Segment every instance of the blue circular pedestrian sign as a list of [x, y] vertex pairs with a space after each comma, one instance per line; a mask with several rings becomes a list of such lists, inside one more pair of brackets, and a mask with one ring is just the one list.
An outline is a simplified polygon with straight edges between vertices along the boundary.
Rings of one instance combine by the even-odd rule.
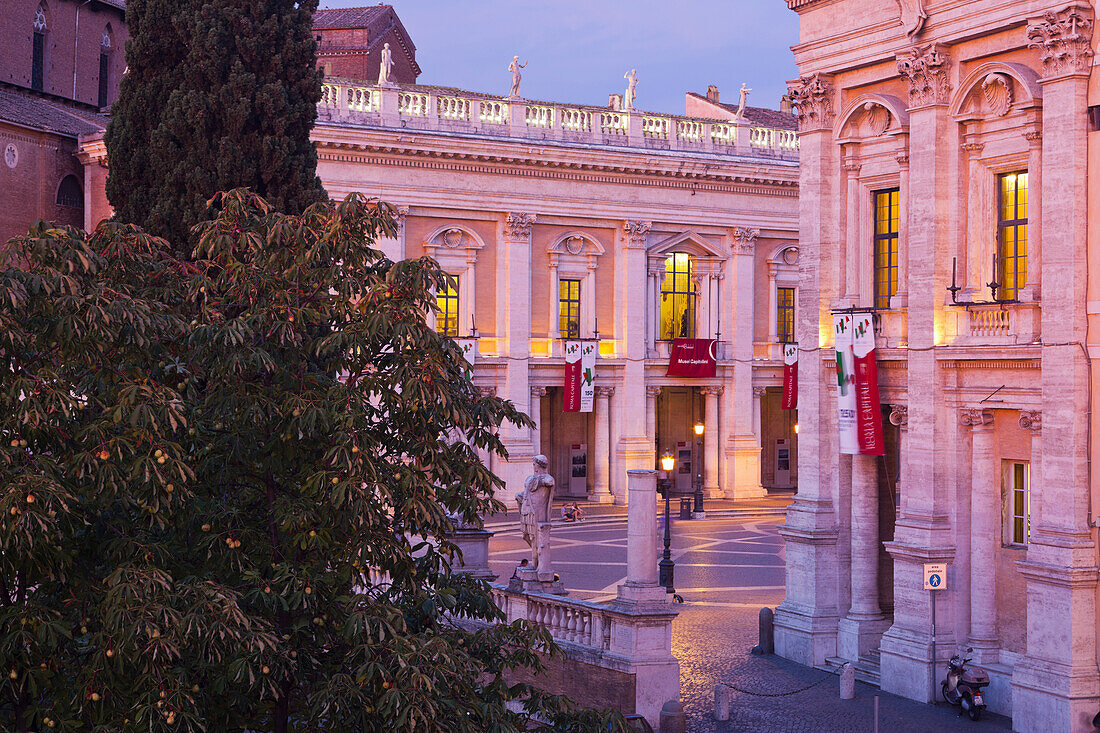
[[941, 583], [941, 577], [937, 574], [933, 574], [929, 576], [928, 584], [934, 588], [939, 587]]

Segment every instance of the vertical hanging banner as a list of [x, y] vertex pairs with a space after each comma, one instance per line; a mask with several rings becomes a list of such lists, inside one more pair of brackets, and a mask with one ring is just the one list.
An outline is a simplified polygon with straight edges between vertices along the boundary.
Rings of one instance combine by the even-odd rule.
[[582, 341], [581, 345], [580, 404], [580, 413], [592, 413], [594, 405], [594, 382], [598, 343], [597, 341]]
[[582, 342], [566, 340], [564, 344], [565, 366], [563, 402], [563, 412], [579, 412], [581, 404], [581, 379], [582, 369], [581, 362]]
[[838, 436], [839, 452], [843, 454], [859, 454], [853, 343], [853, 315], [849, 313], [834, 315], [834, 328], [838, 398]]
[[717, 339], [681, 339], [673, 339], [670, 349], [670, 359], [666, 376], [712, 378], [716, 376], [717, 352]]
[[469, 339], [456, 339], [455, 341], [456, 345], [460, 348], [464, 357], [471, 367], [475, 366], [477, 347], [476, 349], [477, 340], [471, 338]]
[[798, 344], [785, 344], [783, 352], [784, 371], [783, 376], [783, 392], [781, 409], [792, 410], [797, 408], [798, 377]]
[[854, 321], [853, 336], [853, 351], [855, 367], [856, 400], [859, 453], [869, 455], [884, 455], [884, 444], [881, 411], [877, 375], [877, 358], [875, 348], [875, 338], [872, 314], [857, 314]]

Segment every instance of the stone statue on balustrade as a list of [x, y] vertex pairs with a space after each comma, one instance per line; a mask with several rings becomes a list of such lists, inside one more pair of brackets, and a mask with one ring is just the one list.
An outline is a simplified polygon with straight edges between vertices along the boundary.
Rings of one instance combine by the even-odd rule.
[[636, 99], [637, 74], [635, 68], [630, 71], [623, 77], [629, 81], [623, 97], [623, 110], [633, 110]]
[[513, 59], [508, 68], [512, 75], [510, 93], [509, 97], [518, 99], [520, 96], [521, 75], [520, 70], [526, 67], [526, 63], [523, 64], [519, 63], [519, 58], [517, 54]]
[[739, 121], [741, 119], [745, 111], [747, 104], [748, 95], [753, 89], [748, 88], [746, 83], [743, 83], [740, 90], [739, 106], [736, 115]]
[[388, 43], [385, 43], [380, 55], [380, 63], [378, 85], [383, 86], [395, 86], [391, 79], [392, 69], [393, 65], [392, 54]]
[[524, 539], [532, 549], [532, 560], [527, 566], [518, 568], [512, 584], [518, 589], [564, 594], [564, 590], [553, 570], [549, 553], [551, 508], [555, 482], [548, 472], [548, 459], [540, 454], [533, 458], [534, 473], [526, 478], [523, 490], [516, 497], [520, 513], [520, 521]]

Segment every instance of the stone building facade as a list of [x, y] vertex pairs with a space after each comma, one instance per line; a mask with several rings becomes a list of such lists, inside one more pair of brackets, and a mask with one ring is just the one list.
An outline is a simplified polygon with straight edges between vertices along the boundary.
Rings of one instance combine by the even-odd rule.
[[[794, 50], [801, 77], [788, 85], [801, 124], [800, 265], [797, 335], [800, 346], [800, 490], [781, 531], [786, 541], [787, 593], [776, 613], [776, 651], [789, 658], [821, 667], [848, 661], [888, 691], [925, 701], [938, 696], [946, 658], [965, 645], [993, 680], [986, 701], [1021, 731], [1092, 730], [1091, 719], [1100, 709], [1097, 637], [1097, 554], [1092, 441], [1096, 284], [1088, 280], [1089, 264], [1098, 260], [1097, 188], [1088, 178], [1099, 152], [1093, 1], [907, 0], [870, 4], [853, 0], [787, 0], [800, 17], [800, 39]], [[886, 456], [839, 455], [832, 312], [873, 312], [877, 331], [880, 395], [886, 426]], [[924, 591], [923, 565], [947, 564], [946, 590]], [[937, 606], [934, 666], [931, 593]]]
[[329, 76], [342, 77], [374, 82], [378, 81], [381, 53], [387, 43], [390, 47], [393, 64], [391, 76], [393, 82], [413, 84], [421, 71], [416, 61], [416, 47], [392, 6], [379, 4], [373, 6], [350, 8], [322, 9], [315, 12], [313, 20], [314, 35], [318, 45], [317, 65]]

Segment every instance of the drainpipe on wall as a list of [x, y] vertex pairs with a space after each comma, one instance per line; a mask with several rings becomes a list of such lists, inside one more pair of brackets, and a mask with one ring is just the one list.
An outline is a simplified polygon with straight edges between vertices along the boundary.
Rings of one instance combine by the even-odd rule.
[[79, 38], [79, 20], [80, 10], [83, 6], [88, 4], [92, 0], [85, 0], [82, 4], [77, 6], [76, 13], [76, 19], [74, 37], [74, 52], [73, 57], [74, 67], [72, 100], [77, 101], [77, 54]]

